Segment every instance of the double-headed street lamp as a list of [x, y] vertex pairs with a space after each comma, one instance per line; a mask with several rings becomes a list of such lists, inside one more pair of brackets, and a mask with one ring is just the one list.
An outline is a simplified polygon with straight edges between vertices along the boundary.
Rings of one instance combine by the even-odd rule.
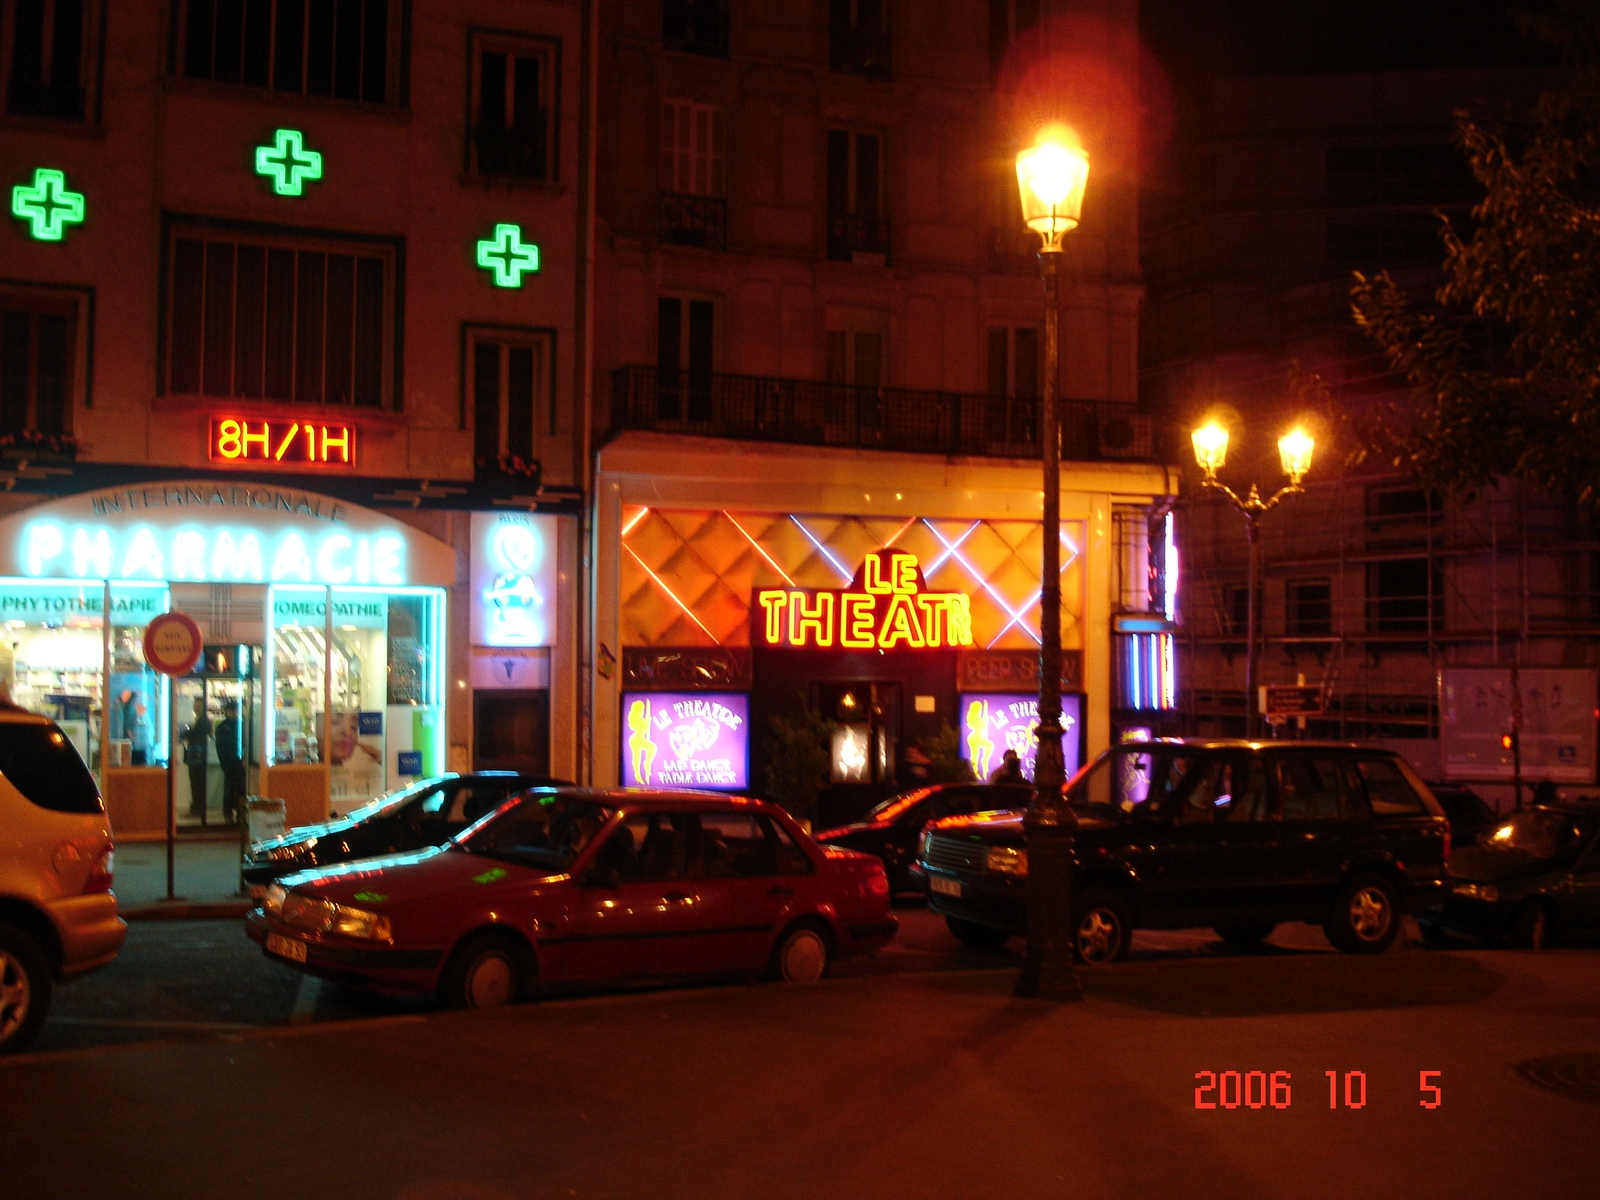
[[1213, 421], [1192, 431], [1191, 437], [1196, 461], [1204, 473], [1203, 487], [1222, 493], [1246, 520], [1248, 547], [1247, 642], [1245, 690], [1246, 706], [1246, 736], [1253, 738], [1259, 734], [1259, 717], [1256, 695], [1260, 614], [1258, 600], [1260, 569], [1259, 519], [1287, 496], [1304, 492], [1301, 482], [1310, 469], [1314, 445], [1314, 438], [1298, 427], [1279, 438], [1278, 445], [1282, 469], [1290, 482], [1265, 500], [1260, 497], [1257, 485], [1252, 484], [1247, 497], [1242, 499], [1231, 489], [1216, 478], [1217, 471], [1225, 464], [1229, 437], [1228, 429]]
[[1059, 367], [1059, 282], [1062, 235], [1078, 226], [1088, 172], [1088, 157], [1064, 129], [1054, 128], [1041, 132], [1034, 146], [1017, 154], [1017, 173], [1025, 224], [1041, 235], [1040, 261], [1045, 301], [1045, 357], [1040, 419], [1043, 476], [1040, 620], [1040, 682], [1034, 798], [1025, 816], [1028, 861], [1026, 958], [1017, 989], [1019, 995], [1051, 999], [1076, 999], [1081, 995], [1074, 975], [1071, 906], [1071, 870], [1076, 819], [1063, 797], [1064, 772], [1061, 717], [1059, 434], [1058, 393]]

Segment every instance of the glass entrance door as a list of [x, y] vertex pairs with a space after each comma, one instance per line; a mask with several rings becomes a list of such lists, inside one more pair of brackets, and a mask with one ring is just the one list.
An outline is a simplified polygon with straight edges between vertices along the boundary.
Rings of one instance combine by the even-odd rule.
[[196, 827], [231, 826], [241, 819], [243, 797], [260, 791], [261, 700], [260, 647], [249, 645], [208, 646], [193, 674], [173, 682], [177, 692], [177, 730], [173, 750], [182, 768], [177, 785], [177, 812], [180, 825]]

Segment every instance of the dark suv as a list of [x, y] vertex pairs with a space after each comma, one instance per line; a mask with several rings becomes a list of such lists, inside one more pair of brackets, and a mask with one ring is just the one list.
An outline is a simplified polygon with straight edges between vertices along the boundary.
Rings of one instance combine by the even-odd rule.
[[[1178, 928], [1210, 925], [1228, 941], [1246, 943], [1264, 940], [1282, 920], [1322, 924], [1332, 944], [1349, 953], [1378, 953], [1394, 941], [1402, 912], [1420, 910], [1440, 896], [1449, 852], [1449, 827], [1440, 806], [1409, 765], [1393, 753], [1343, 744], [1160, 740], [1119, 745], [1101, 755], [1070, 780], [1066, 794], [1080, 822], [1075, 842], [1073, 919], [1077, 952], [1086, 964], [1112, 962], [1126, 953], [1133, 927]], [[1025, 930], [1027, 853], [1021, 813], [941, 820], [924, 834], [916, 868], [926, 880], [930, 906], [944, 916], [953, 935], [970, 945], [993, 945]]]

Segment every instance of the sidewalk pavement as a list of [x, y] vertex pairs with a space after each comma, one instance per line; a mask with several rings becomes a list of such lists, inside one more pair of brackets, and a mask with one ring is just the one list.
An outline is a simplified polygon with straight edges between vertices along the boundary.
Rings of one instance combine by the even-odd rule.
[[237, 835], [223, 837], [180, 836], [174, 847], [174, 900], [168, 901], [166, 842], [119, 842], [115, 849], [114, 890], [122, 917], [128, 920], [227, 918], [242, 916], [251, 906], [240, 891], [240, 845]]

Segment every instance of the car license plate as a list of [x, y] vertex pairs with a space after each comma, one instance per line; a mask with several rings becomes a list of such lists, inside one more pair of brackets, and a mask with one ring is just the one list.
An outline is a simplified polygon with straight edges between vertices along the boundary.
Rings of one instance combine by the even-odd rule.
[[960, 881], [939, 876], [929, 876], [929, 886], [932, 891], [941, 894], [956, 897], [960, 897], [962, 893], [962, 885]]
[[269, 952], [299, 963], [305, 963], [307, 955], [306, 944], [298, 940], [269, 933], [266, 939], [266, 948]]

